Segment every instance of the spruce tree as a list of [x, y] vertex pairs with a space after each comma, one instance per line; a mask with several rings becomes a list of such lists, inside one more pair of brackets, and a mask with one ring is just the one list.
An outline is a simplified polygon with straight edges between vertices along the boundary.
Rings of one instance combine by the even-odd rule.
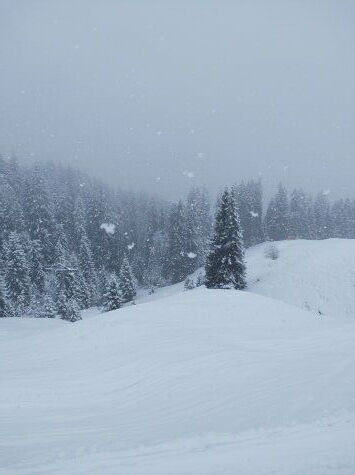
[[64, 314], [62, 314], [61, 319], [71, 322], [75, 322], [80, 320], [82, 319], [80, 309], [78, 304], [75, 299], [71, 299], [67, 301], [66, 309]]
[[6, 259], [7, 267], [5, 277], [7, 292], [11, 302], [16, 308], [20, 310], [29, 305], [30, 301], [30, 281], [28, 265], [25, 253], [19, 236], [16, 232], [11, 232], [6, 247]]
[[330, 209], [329, 202], [327, 196], [325, 192], [321, 193], [318, 193], [315, 199], [314, 204], [313, 211], [314, 215], [315, 235], [315, 239], [326, 239], [331, 236], [330, 215]]
[[243, 240], [246, 247], [250, 247], [263, 241], [262, 216], [262, 187], [260, 182], [249, 181], [247, 184], [243, 182], [239, 185], [232, 188], [232, 193], [236, 201], [241, 225], [243, 230]]
[[226, 189], [221, 197], [216, 215], [215, 222], [214, 236], [211, 242], [210, 251], [207, 258], [206, 269], [206, 288], [224, 289], [229, 288], [242, 289], [246, 288], [244, 256], [244, 249], [240, 224], [235, 201], [231, 193]]
[[119, 281], [118, 286], [123, 303], [127, 303], [133, 301], [136, 295], [135, 280], [128, 260], [126, 256], [124, 256], [120, 271], [119, 277]]
[[43, 302], [42, 307], [38, 315], [42, 318], [56, 318], [58, 314], [58, 313], [52, 298], [48, 295], [45, 295]]
[[40, 242], [37, 240], [31, 241], [30, 256], [30, 276], [31, 282], [37, 292], [41, 294], [44, 292], [45, 280], [45, 272], [42, 263], [42, 250]]
[[107, 287], [104, 296], [104, 310], [106, 312], [119, 309], [122, 305], [123, 301], [116, 276], [113, 273], [107, 283]]
[[167, 277], [170, 277], [172, 283], [177, 283], [183, 281], [191, 271], [191, 262], [189, 257], [189, 253], [192, 252], [191, 234], [187, 230], [187, 225], [184, 207], [182, 202], [180, 200], [177, 205], [173, 207], [170, 214], [169, 233], [169, 248], [166, 265], [165, 266], [165, 273]]
[[7, 296], [6, 292], [6, 288], [4, 280], [1, 276], [0, 279], [0, 318], [10, 317], [14, 317], [15, 313], [13, 308]]
[[86, 235], [87, 234], [83, 234], [80, 241], [80, 245], [78, 259], [79, 266], [81, 270], [83, 278], [84, 279], [86, 288], [89, 294], [89, 304], [92, 305], [96, 302], [97, 298], [97, 279], [90, 243]]
[[91, 293], [81, 271], [77, 270], [73, 276], [73, 297], [76, 301], [81, 309], [86, 309], [90, 307], [91, 303]]
[[294, 189], [291, 195], [290, 204], [289, 228], [290, 236], [294, 239], [310, 239], [310, 224], [308, 218], [308, 206], [306, 196], [302, 189]]
[[55, 223], [53, 213], [52, 205], [49, 191], [43, 168], [37, 165], [32, 170], [25, 186], [24, 195], [24, 214], [31, 239], [40, 241], [43, 252], [43, 257], [46, 264], [52, 263], [52, 259], [54, 242]]
[[60, 318], [64, 318], [67, 312], [68, 300], [63, 289], [61, 289], [58, 294], [56, 300], [56, 306], [57, 312], [60, 317]]

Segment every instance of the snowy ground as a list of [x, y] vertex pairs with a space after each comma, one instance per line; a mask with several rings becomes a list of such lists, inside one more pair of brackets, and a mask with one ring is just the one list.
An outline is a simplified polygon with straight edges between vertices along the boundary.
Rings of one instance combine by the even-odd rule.
[[265, 259], [263, 245], [248, 251], [250, 288], [248, 292], [197, 290], [183, 292], [181, 284], [140, 299], [141, 304], [106, 314], [87, 314], [83, 321], [71, 325], [61, 321], [18, 319], [0, 321], [0, 371], [1, 377], [0, 406], [0, 474], [116, 474], [165, 475], [170, 474], [353, 475], [355, 471], [355, 298], [355, 241], [330, 240], [322, 242], [279, 242], [280, 256], [278, 262]]

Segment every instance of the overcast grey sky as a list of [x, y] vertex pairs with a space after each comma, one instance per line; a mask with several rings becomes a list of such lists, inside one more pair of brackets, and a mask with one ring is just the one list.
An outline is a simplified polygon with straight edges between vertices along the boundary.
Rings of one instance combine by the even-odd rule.
[[190, 1], [28, 0], [0, 0], [0, 151], [5, 154], [15, 152], [23, 162], [48, 159], [71, 164], [85, 169], [109, 182], [128, 188], [151, 190], [174, 198], [184, 193], [191, 184], [205, 184], [213, 190], [241, 179], [261, 177], [267, 189], [273, 189], [281, 178], [288, 186], [303, 186], [307, 189], [330, 189], [332, 197], [355, 194], [355, 0], [281, 0]]

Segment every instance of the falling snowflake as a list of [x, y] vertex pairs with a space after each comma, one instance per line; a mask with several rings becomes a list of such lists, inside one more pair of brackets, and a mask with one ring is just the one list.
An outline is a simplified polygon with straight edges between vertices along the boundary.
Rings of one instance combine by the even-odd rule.
[[195, 175], [194, 174], [192, 171], [185, 171], [184, 170], [183, 175], [190, 179], [194, 178]]
[[103, 223], [100, 225], [100, 229], [102, 229], [108, 234], [113, 235], [115, 232], [115, 225], [111, 223]]
[[325, 190], [321, 193], [325, 196], [326, 196], [330, 194], [330, 190], [328, 188], [327, 190]]
[[135, 246], [135, 244], [133, 241], [131, 244], [127, 245], [128, 250], [132, 250]]
[[259, 216], [259, 213], [252, 211], [250, 211], [251, 216], [254, 217], [254, 218]]
[[193, 259], [197, 257], [197, 254], [193, 253], [194, 252], [191, 252], [187, 253], [188, 258]]

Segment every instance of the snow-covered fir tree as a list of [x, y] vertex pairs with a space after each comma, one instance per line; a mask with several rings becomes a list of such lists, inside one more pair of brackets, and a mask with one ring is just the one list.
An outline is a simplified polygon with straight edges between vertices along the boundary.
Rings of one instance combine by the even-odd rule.
[[196, 255], [196, 249], [192, 233], [188, 230], [185, 209], [181, 200], [177, 205], [173, 207], [170, 214], [169, 243], [168, 255], [166, 260], [165, 271], [166, 276], [170, 277], [171, 283], [175, 283], [183, 281], [189, 273], [193, 271], [194, 264], [191, 261], [191, 256]]
[[330, 210], [329, 199], [328, 201], [327, 193], [323, 192], [318, 193], [315, 199], [313, 212], [314, 216], [315, 236], [316, 239], [326, 239], [330, 237], [332, 233], [331, 227]]
[[45, 295], [43, 301], [42, 305], [39, 312], [39, 317], [44, 318], [55, 318], [58, 316], [58, 312], [56, 308], [55, 302], [53, 300], [50, 295]]
[[262, 216], [262, 187], [261, 182], [250, 181], [247, 183], [242, 182], [242, 183], [232, 188], [232, 193], [237, 204], [239, 217], [243, 231], [243, 238], [245, 246], [248, 247], [261, 243], [264, 239]]
[[30, 291], [31, 286], [28, 263], [21, 241], [20, 237], [16, 232], [12, 232], [9, 236], [5, 249], [6, 269], [5, 280], [8, 296], [12, 305], [20, 311], [24, 310], [25, 307], [29, 305], [31, 300]]
[[266, 233], [268, 240], [273, 241], [284, 240], [289, 237], [289, 207], [288, 202], [287, 191], [283, 185], [279, 184], [278, 190], [274, 198], [271, 200], [266, 213], [265, 224], [266, 229]]
[[15, 316], [15, 312], [7, 296], [6, 288], [4, 280], [2, 276], [0, 276], [0, 318], [4, 318], [13, 317]]
[[97, 277], [92, 254], [91, 246], [86, 234], [82, 234], [80, 241], [80, 244], [78, 256], [78, 263], [84, 280], [85, 286], [89, 295], [89, 304], [93, 305], [97, 299]]
[[130, 264], [126, 256], [124, 256], [119, 275], [119, 279], [118, 286], [120, 294], [122, 301], [122, 303], [126, 303], [134, 301], [136, 294], [136, 288], [135, 281]]
[[292, 239], [310, 239], [311, 233], [309, 220], [308, 213], [308, 208], [307, 197], [302, 189], [294, 189], [291, 195], [289, 209], [289, 234]]
[[76, 300], [72, 299], [68, 300], [66, 305], [65, 312], [61, 315], [61, 319], [64, 320], [71, 322], [75, 322], [82, 319], [81, 315], [80, 308]]
[[207, 257], [206, 270], [206, 288], [224, 289], [229, 288], [240, 289], [244, 289], [246, 285], [244, 255], [244, 248], [241, 228], [236, 205], [233, 195], [227, 188], [220, 198], [215, 220], [214, 236], [211, 242], [210, 251]]
[[117, 278], [113, 273], [107, 281], [107, 286], [105, 290], [103, 303], [103, 307], [105, 312], [116, 310], [122, 307], [123, 301]]
[[45, 276], [46, 276], [43, 264], [42, 263], [43, 256], [41, 244], [38, 240], [31, 241], [30, 256], [30, 277], [32, 286], [34, 286], [36, 292], [41, 294], [44, 292], [45, 280]]
[[[184, 280], [198, 268], [204, 266], [209, 249], [208, 244], [211, 234], [210, 204], [206, 190], [194, 187], [185, 198], [174, 204], [143, 193], [124, 192], [105, 185], [76, 170], [51, 164], [38, 164], [27, 167], [20, 166], [15, 158], [0, 158], [0, 270], [8, 287], [6, 295], [10, 307], [19, 316], [45, 314], [44, 298], [47, 294], [59, 308], [58, 297], [63, 296], [63, 305], [74, 298], [81, 308], [102, 303], [107, 287], [106, 278], [113, 272], [119, 274], [124, 254], [128, 254], [130, 264], [137, 284], [151, 289]], [[267, 212], [263, 216], [262, 187], [259, 181], [248, 181], [232, 187], [237, 203], [246, 246], [252, 246], [266, 238], [271, 240], [292, 239], [324, 239], [330, 237], [355, 238], [355, 201], [345, 198], [331, 203], [327, 189], [313, 197], [300, 190], [293, 190], [288, 203], [286, 188], [282, 186], [266, 207]], [[13, 233], [17, 235], [16, 253], [14, 249]], [[8, 254], [9, 243], [12, 251]], [[21, 277], [17, 280], [17, 271]]]

